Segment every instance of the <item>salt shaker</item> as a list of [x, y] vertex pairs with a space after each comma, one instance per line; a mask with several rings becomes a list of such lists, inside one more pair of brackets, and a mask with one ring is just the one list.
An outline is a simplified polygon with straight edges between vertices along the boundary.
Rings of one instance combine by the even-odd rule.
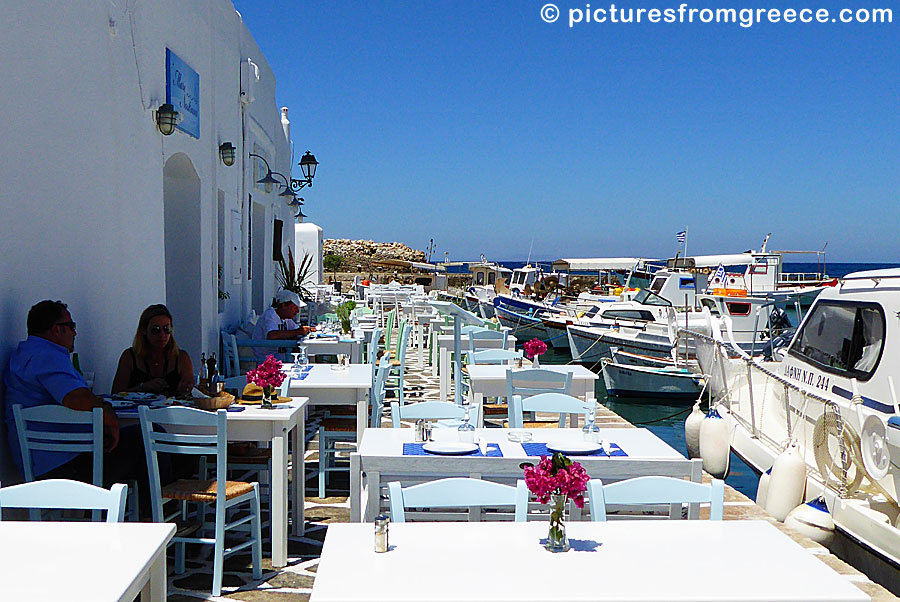
[[433, 430], [433, 426], [431, 422], [425, 422], [424, 427], [424, 441], [433, 441], [433, 435], [432, 437]]
[[415, 429], [415, 442], [420, 443], [424, 442], [428, 440], [426, 434], [426, 422], [424, 419], [420, 419], [416, 422]]
[[390, 520], [388, 515], [383, 514], [376, 517], [375, 522], [375, 552], [380, 553], [387, 552], [389, 545], [388, 539], [389, 531], [389, 524]]

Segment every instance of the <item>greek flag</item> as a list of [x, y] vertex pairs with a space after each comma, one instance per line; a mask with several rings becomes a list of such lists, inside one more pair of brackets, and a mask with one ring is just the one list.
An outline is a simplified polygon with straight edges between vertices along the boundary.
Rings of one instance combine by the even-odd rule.
[[724, 286], [726, 279], [726, 272], [723, 264], [721, 262], [717, 268], [713, 276], [713, 282]]
[[682, 244], [685, 243], [686, 239], [686, 231], [684, 230], [677, 233], [676, 232], [676, 236], [677, 242]]

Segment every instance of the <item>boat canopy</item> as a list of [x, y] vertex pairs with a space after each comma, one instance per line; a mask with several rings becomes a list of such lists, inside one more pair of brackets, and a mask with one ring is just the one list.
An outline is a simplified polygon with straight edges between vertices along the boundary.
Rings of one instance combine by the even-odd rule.
[[392, 259], [382, 259], [380, 260], [375, 260], [371, 263], [388, 266], [415, 269], [432, 272], [441, 272], [446, 271], [445, 265], [439, 264], [432, 264], [426, 263]]
[[615, 270], [629, 270], [640, 264], [657, 261], [653, 259], [624, 257], [616, 258], [565, 258], [556, 260], [552, 264], [552, 269], [556, 271], [592, 271]]
[[[750, 265], [755, 263], [755, 257], [764, 255], [749, 253], [739, 253], [737, 254], [711, 255], [703, 256], [691, 256], [683, 259], [688, 261], [693, 260], [694, 267], [699, 268], [705, 268], [707, 267], [714, 268], [721, 264], [725, 266]], [[683, 258], [679, 258], [680, 265]]]

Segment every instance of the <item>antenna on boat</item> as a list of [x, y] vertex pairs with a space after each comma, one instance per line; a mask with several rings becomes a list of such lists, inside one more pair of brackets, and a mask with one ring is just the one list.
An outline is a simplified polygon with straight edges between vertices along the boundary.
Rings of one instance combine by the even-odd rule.
[[767, 243], [771, 235], [771, 233], [767, 233], [762, 244], [760, 251], [760, 253], [766, 253], [766, 251]]
[[528, 255], [526, 262], [526, 266], [530, 264], [530, 260], [532, 253], [533, 247], [534, 237], [532, 237]]

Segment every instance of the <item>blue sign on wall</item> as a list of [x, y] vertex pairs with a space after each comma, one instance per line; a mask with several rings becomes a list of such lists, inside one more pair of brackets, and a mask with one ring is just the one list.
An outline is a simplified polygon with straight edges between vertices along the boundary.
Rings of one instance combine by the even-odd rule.
[[176, 111], [180, 112], [181, 120], [176, 127], [182, 131], [196, 138], [200, 137], [200, 97], [199, 74], [191, 68], [173, 52], [166, 48], [166, 94], [167, 102], [173, 105]]

